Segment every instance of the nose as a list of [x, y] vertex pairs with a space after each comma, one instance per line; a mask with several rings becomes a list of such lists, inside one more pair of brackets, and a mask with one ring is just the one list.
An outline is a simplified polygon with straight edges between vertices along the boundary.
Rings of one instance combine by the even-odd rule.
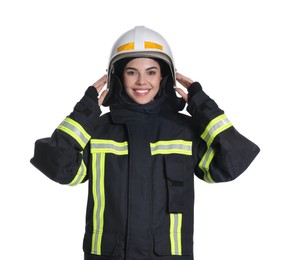
[[139, 74], [137, 78], [136, 84], [139, 85], [145, 85], [146, 83], [146, 77], [144, 75], [140, 74]]

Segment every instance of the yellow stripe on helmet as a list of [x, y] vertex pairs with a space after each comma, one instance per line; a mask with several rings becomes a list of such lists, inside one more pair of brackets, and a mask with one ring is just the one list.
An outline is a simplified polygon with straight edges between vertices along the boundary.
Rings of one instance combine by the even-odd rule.
[[134, 42], [131, 42], [120, 46], [117, 48], [117, 52], [119, 52], [129, 50], [133, 50], [134, 48]]
[[159, 44], [152, 42], [145, 42], [145, 49], [156, 49], [163, 50], [163, 46]]

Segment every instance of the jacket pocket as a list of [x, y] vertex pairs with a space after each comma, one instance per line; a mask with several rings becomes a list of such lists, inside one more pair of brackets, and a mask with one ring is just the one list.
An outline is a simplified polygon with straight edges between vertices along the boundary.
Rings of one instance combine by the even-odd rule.
[[103, 233], [100, 238], [94, 239], [92, 238], [94, 237], [92, 233], [89, 232], [85, 234], [84, 242], [83, 246], [84, 252], [91, 254], [102, 255], [111, 256], [115, 254], [116, 254], [118, 243], [118, 235], [116, 234], [107, 234]]
[[178, 246], [179, 248], [180, 246], [180, 250], [176, 251], [176, 252], [172, 250], [172, 245], [170, 235], [166, 234], [162, 235], [154, 235], [154, 253], [160, 256], [183, 255], [192, 255], [193, 253], [193, 239], [191, 235], [189, 236], [180, 236], [181, 240]]
[[186, 181], [193, 175], [192, 170], [192, 161], [189, 156], [175, 155], [165, 155], [165, 169], [167, 181], [168, 199], [168, 211], [171, 213], [183, 213], [185, 207], [184, 203], [185, 199], [184, 195], [186, 187]]

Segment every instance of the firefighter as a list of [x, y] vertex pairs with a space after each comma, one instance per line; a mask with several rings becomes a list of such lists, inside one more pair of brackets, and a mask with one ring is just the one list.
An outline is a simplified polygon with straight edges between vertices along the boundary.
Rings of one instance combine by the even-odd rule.
[[[37, 140], [33, 157], [30, 162], [51, 179], [61, 184], [74, 186], [88, 181], [89, 194], [87, 203], [86, 224], [83, 246], [85, 260], [102, 260], [106, 259], [121, 260], [154, 260], [158, 259], [167, 260], [176, 259], [193, 260], [194, 175], [209, 183], [227, 182], [233, 180], [244, 172], [259, 152], [258, 146], [238, 132], [214, 100], [205, 93], [200, 84], [176, 72], [171, 50], [166, 40], [158, 33], [143, 26], [137, 26], [119, 37], [112, 49], [107, 73], [87, 89], [83, 97], [75, 106], [71, 114], [67, 116], [50, 137]], [[109, 112], [101, 115], [101, 105], [109, 107]], [[177, 81], [187, 90], [175, 87]], [[179, 112], [186, 107], [188, 115]]]

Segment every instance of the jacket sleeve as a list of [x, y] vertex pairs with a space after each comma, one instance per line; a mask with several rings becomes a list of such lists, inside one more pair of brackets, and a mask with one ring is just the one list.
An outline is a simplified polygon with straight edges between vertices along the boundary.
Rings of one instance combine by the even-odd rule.
[[197, 162], [195, 170], [195, 174], [201, 179], [209, 183], [225, 182], [233, 180], [245, 171], [260, 151], [259, 147], [255, 144], [239, 133], [228, 119], [224, 113], [212, 99], [203, 91], [201, 86], [198, 82], [194, 82], [188, 90], [189, 94], [188, 105], [187, 110], [192, 116], [200, 137], [200, 141], [198, 142], [196, 154]]
[[40, 139], [35, 142], [34, 157], [30, 160], [33, 165], [51, 179], [61, 184], [77, 185], [87, 180], [88, 151], [87, 146], [90, 140], [93, 127], [93, 125], [97, 120], [101, 113], [101, 111], [98, 105], [98, 94], [96, 89], [92, 86], [87, 89], [84, 96], [76, 105], [72, 113], [62, 121], [62, 122], [53, 133], [51, 137]]

